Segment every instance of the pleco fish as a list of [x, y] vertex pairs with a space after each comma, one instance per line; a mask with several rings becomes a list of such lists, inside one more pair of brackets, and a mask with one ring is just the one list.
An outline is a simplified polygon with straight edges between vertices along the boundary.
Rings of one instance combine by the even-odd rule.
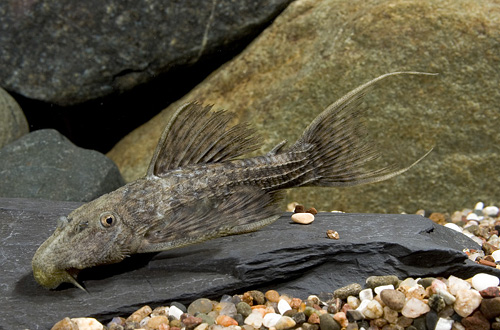
[[303, 186], [349, 186], [376, 182], [388, 179], [404, 172], [427, 155], [430, 151], [409, 167], [397, 169], [394, 165], [369, 171], [364, 166], [379, 155], [367, 140], [365, 131], [359, 121], [361, 99], [367, 90], [377, 82], [389, 76], [401, 74], [427, 74], [416, 72], [396, 72], [383, 75], [355, 89], [327, 108], [309, 125], [299, 140], [288, 148], [284, 148], [285, 140], [264, 156], [236, 159], [244, 154], [257, 149], [258, 145], [252, 130], [243, 124], [228, 126], [233, 116], [225, 111], [210, 112], [211, 107], [192, 102], [182, 106], [174, 115], [162, 134], [153, 156], [146, 176], [86, 204], [60, 219], [54, 233], [37, 250], [32, 261], [34, 277], [45, 288], [55, 288], [65, 281], [83, 289], [75, 278], [80, 270], [98, 265], [116, 263], [132, 254], [167, 250], [227, 235], [239, 234], [256, 230], [275, 221], [282, 213], [276, 205], [282, 189]]

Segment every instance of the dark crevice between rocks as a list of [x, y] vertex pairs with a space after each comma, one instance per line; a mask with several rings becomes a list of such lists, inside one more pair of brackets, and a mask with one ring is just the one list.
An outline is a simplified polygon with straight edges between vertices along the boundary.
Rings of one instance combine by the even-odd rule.
[[[147, 82], [135, 87], [125, 93], [117, 93], [73, 106], [61, 106], [28, 98], [16, 93], [8, 91], [20, 105], [26, 115], [31, 131], [47, 128], [53, 128], [57, 130], [78, 146], [106, 153], [121, 139], [136, 128], [145, 123], [173, 102], [177, 100], [187, 93], [223, 64], [230, 60], [237, 55], [267, 27], [273, 22], [274, 18], [264, 25], [257, 27], [246, 36], [237, 41], [226, 44], [211, 53], [205, 53], [195, 64], [179, 65], [169, 67], [167, 72], [152, 78]], [[115, 80], [131, 74], [147, 75], [147, 68], [144, 70], [128, 69], [121, 72], [117, 75]], [[274, 14], [277, 16], [285, 8]]]

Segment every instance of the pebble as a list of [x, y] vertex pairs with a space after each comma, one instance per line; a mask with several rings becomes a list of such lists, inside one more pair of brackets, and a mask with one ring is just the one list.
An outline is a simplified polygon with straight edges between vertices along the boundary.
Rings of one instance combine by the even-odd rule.
[[72, 318], [71, 321], [72, 321], [77, 325], [77, 329], [80, 330], [103, 330], [104, 326], [98, 321], [94, 318]]
[[244, 323], [245, 324], [250, 325], [258, 329], [259, 328], [262, 326], [263, 322], [263, 316], [260, 312], [256, 311], [257, 312], [253, 312], [245, 318]]
[[405, 294], [399, 291], [392, 289], [386, 289], [381, 292], [380, 295], [381, 300], [383, 301], [386, 306], [395, 311], [400, 311], [403, 309], [406, 299]]
[[286, 312], [292, 309], [290, 305], [286, 300], [282, 299], [280, 299], [278, 303], [278, 312], [282, 315]]
[[263, 319], [263, 326], [267, 327], [268, 328], [273, 327], [277, 324], [278, 320], [282, 317], [282, 315], [275, 313], [269, 313], [265, 315]]
[[269, 290], [265, 293], [265, 297], [268, 301], [273, 302], [278, 302], [280, 298], [280, 296], [278, 292], [274, 290]]
[[171, 305], [169, 311], [169, 316], [171, 316], [178, 320], [179, 320], [181, 316], [184, 312], [181, 309], [174, 305]]
[[241, 302], [236, 305], [237, 313], [241, 314], [244, 318], [245, 317], [249, 316], [252, 312], [251, 306], [245, 302]]
[[381, 291], [385, 290], [386, 289], [394, 289], [394, 286], [391, 284], [387, 285], [384, 285], [375, 287], [374, 290], [375, 294], [377, 295], [381, 293]]
[[126, 320], [127, 321], [137, 322], [138, 323], [147, 316], [152, 313], [151, 307], [147, 306], [147, 305], [142, 307], [141, 308], [130, 315]]
[[494, 297], [496, 298], [484, 299], [482, 301], [480, 307], [480, 309], [484, 316], [488, 319], [492, 319], [498, 317], [500, 317], [500, 297]]
[[327, 236], [327, 238], [334, 239], [338, 240], [340, 237], [339, 233], [337, 231], [333, 230], [327, 230], [326, 234]]
[[443, 318], [439, 318], [434, 329], [437, 330], [451, 330], [454, 321], [451, 319]]
[[445, 289], [438, 289], [437, 288], [436, 293], [442, 297], [447, 305], [453, 305], [456, 300], [456, 298], [450, 293]]
[[206, 298], [201, 298], [194, 301], [189, 305], [187, 309], [187, 313], [194, 315], [197, 313], [203, 313], [208, 314], [211, 310], [212, 312], [213, 306], [212, 301]]
[[467, 282], [466, 281], [452, 275], [451, 275], [448, 280], [448, 287], [451, 294], [456, 295], [459, 290], [467, 290], [471, 288], [471, 285]]
[[461, 289], [456, 294], [456, 300], [453, 306], [456, 313], [462, 317], [466, 317], [470, 315], [474, 310], [480, 306], [482, 298], [478, 291], [473, 290]]
[[483, 330], [489, 330], [490, 328], [490, 323], [480, 311], [476, 311], [470, 316], [466, 317], [461, 320], [462, 325], [464, 325], [466, 329]]
[[423, 301], [416, 298], [410, 298], [405, 304], [402, 310], [401, 311], [402, 315], [409, 318], [416, 318], [430, 311], [430, 307], [425, 303]]
[[483, 209], [482, 211], [484, 215], [491, 217], [495, 217], [497, 216], [499, 212], [499, 208], [496, 206], [488, 206], [484, 208]]
[[370, 319], [374, 319], [381, 318], [383, 315], [383, 308], [381, 304], [377, 301], [375, 300], [370, 300], [372, 301], [368, 301], [368, 303], [365, 309], [361, 311], [366, 318]]
[[311, 213], [294, 213], [291, 217], [292, 221], [296, 223], [303, 224], [309, 224], [313, 222], [315, 218], [315, 216]]
[[334, 297], [337, 298], [342, 299], [346, 299], [350, 296], [357, 296], [360, 292], [362, 289], [361, 285], [357, 283], [354, 283], [338, 289], [334, 291]]
[[366, 286], [373, 289], [380, 286], [388, 285], [392, 285], [396, 288], [398, 286], [400, 281], [399, 280], [397, 276], [393, 275], [386, 275], [382, 276], [371, 276], [366, 279]]
[[290, 329], [296, 325], [295, 321], [290, 317], [286, 316], [281, 316], [281, 317], [276, 324], [275, 327], [276, 330]]
[[353, 296], [349, 296], [347, 299], [347, 302], [352, 309], [354, 309], [358, 308], [361, 302], [357, 297]]
[[359, 298], [361, 301], [362, 302], [365, 300], [372, 300], [373, 298], [373, 293], [372, 289], [364, 289], [359, 292]]
[[66, 317], [55, 324], [51, 329], [52, 330], [79, 330], [78, 325], [74, 322], [68, 317]]
[[238, 322], [234, 319], [231, 317], [227, 315], [219, 315], [216, 319], [216, 323], [225, 327], [228, 327], [232, 325], [238, 326]]
[[450, 229], [454, 230], [461, 233], [462, 231], [463, 233], [463, 229], [459, 226], [453, 223], [447, 223], [443, 226], [446, 227]]
[[323, 330], [340, 330], [341, 328], [340, 324], [329, 314], [324, 314], [320, 316], [320, 329]]
[[161, 324], [168, 325], [169, 325], [169, 322], [168, 317], [167, 317], [163, 315], [158, 315], [160, 316], [155, 316], [150, 318], [147, 323], [147, 327], [153, 329], [157, 329], [159, 328]]
[[495, 287], [499, 285], [500, 281], [498, 277], [496, 276], [491, 275], [483, 273], [479, 273], [475, 275], [474, 275], [471, 280], [473, 288], [479, 291], [483, 290], [490, 287]]

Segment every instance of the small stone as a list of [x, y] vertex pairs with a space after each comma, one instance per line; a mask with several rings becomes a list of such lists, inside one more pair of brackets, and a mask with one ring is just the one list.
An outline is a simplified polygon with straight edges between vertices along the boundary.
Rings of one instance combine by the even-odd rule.
[[366, 279], [366, 286], [373, 289], [379, 286], [390, 285], [394, 285], [392, 286], [397, 287], [399, 283], [399, 280], [397, 276], [393, 275], [386, 275], [382, 276], [371, 276]]
[[479, 292], [483, 299], [484, 298], [491, 298], [500, 297], [500, 292], [499, 288], [495, 286], [496, 287], [489, 287], [485, 289], [484, 289]]
[[340, 238], [339, 233], [337, 231], [333, 230], [327, 230], [326, 234], [327, 236], [327, 238], [333, 239], [337, 239], [336, 240]]
[[490, 324], [489, 322], [486, 318], [480, 311], [476, 311], [470, 316], [466, 317], [461, 320], [462, 325], [464, 325], [466, 329], [483, 330], [489, 330], [490, 328]]
[[146, 305], [145, 305], [138, 310], [131, 314], [126, 320], [127, 321], [131, 321], [139, 323], [139, 322], [147, 316], [152, 313], [152, 308]]
[[290, 302], [290, 305], [292, 309], [300, 310], [298, 309], [301, 307], [302, 301], [300, 298], [292, 298]]
[[384, 319], [386, 319], [389, 323], [394, 324], [397, 322], [398, 316], [399, 315], [398, 312], [386, 306], [383, 307], [384, 313]]
[[470, 221], [473, 220], [479, 220], [479, 216], [475, 213], [470, 213], [466, 216], [466, 220]]
[[278, 321], [275, 326], [275, 329], [278, 330], [289, 329], [295, 326], [296, 324], [294, 320], [290, 317], [286, 316], [282, 316]]
[[282, 316], [282, 315], [275, 313], [269, 313], [265, 315], [263, 319], [263, 326], [267, 327], [268, 328], [274, 327]]
[[294, 213], [291, 217], [292, 221], [296, 223], [303, 224], [309, 224], [313, 222], [315, 218], [313, 214], [309, 213]]
[[434, 329], [437, 330], [451, 330], [454, 321], [452, 319], [440, 318], [439, 318]]
[[232, 325], [238, 325], [238, 322], [234, 319], [231, 317], [227, 315], [219, 315], [216, 319], [216, 323], [225, 327], [228, 327]]
[[357, 297], [353, 296], [349, 296], [347, 299], [347, 302], [349, 306], [353, 309], [354, 309], [358, 308], [361, 302]]
[[98, 321], [94, 318], [72, 318], [71, 321], [72, 321], [77, 325], [77, 329], [80, 330], [103, 330], [104, 326]]
[[[492, 255], [494, 251], [500, 250], [499, 249], [498, 247], [491, 244], [487, 242], [484, 242], [482, 245], [482, 249], [485, 253], [487, 255]], [[494, 261], [494, 258], [493, 259]]]
[[499, 212], [499, 208], [495, 206], [488, 206], [484, 208], [483, 209], [482, 211], [484, 215], [492, 217], [496, 217], [497, 216]]
[[[432, 283], [437, 279], [433, 277], [425, 277], [427, 278], [422, 278], [417, 281], [417, 283], [421, 285], [425, 288], [426, 288], [432, 285]], [[439, 281], [444, 284], [445, 288], [446, 286], [443, 282]]]
[[461, 233], [464, 230], [461, 227], [453, 223], [447, 223], [443, 226], [453, 230]]
[[251, 290], [253, 291], [248, 291], [248, 292], [253, 299], [253, 304], [256, 305], [264, 305], [265, 303], [265, 295], [261, 291], [255, 290]]
[[251, 306], [245, 302], [241, 302], [236, 305], [237, 313], [241, 314], [244, 317], [248, 317], [252, 312]]
[[364, 315], [358, 310], [348, 310], [345, 312], [349, 322], [356, 322], [356, 321], [364, 319]]
[[380, 297], [386, 306], [387, 306], [391, 309], [400, 312], [403, 308], [406, 300], [405, 295], [405, 294], [399, 291], [392, 289], [385, 289], [387, 290], [383, 290], [380, 294]]
[[448, 280], [448, 287], [451, 294], [456, 296], [457, 292], [460, 290], [467, 290], [471, 288], [471, 285], [467, 282], [459, 278], [452, 275], [451, 275]]
[[495, 262], [499, 262], [500, 260], [500, 250], [495, 250], [497, 251], [493, 251], [491, 255], [495, 261]]
[[220, 312], [218, 313], [221, 315], [226, 315], [230, 317], [234, 317], [237, 313], [236, 305], [231, 302], [221, 302], [214, 306], [214, 311]]
[[434, 310], [439, 313], [442, 309], [443, 310], [446, 305], [444, 298], [438, 294], [434, 294], [430, 296], [428, 300], [428, 305]]
[[[338, 312], [333, 315], [333, 319], [343, 328], [347, 327], [347, 326], [349, 322], [348, 322], [346, 314], [343, 312]], [[321, 316], [320, 318], [320, 327], [321, 325]]]
[[480, 291], [490, 287], [494, 287], [498, 286], [500, 282], [498, 277], [491, 275], [483, 273], [478, 273], [471, 278], [472, 285], [476, 290]]
[[169, 316], [171, 316], [178, 320], [180, 320], [181, 315], [184, 313], [183, 311], [176, 306], [175, 305], [171, 305], [169, 309]]
[[313, 207], [310, 208], [305, 212], [310, 213], [314, 215], [315, 215], [319, 212]]
[[410, 298], [405, 304], [401, 312], [405, 317], [412, 318], [416, 318], [430, 311], [430, 307], [422, 301], [416, 298]]
[[456, 300], [456, 298], [450, 293], [446, 290], [438, 289], [436, 290], [436, 294], [440, 295], [444, 300], [447, 305], [453, 305]]
[[292, 309], [288, 302], [286, 300], [282, 299], [280, 299], [278, 303], [278, 312], [282, 315], [287, 311]]
[[164, 316], [165, 315], [161, 315], [159, 316], [155, 316], [150, 318], [147, 323], [147, 327], [153, 329], [158, 329], [161, 324], [169, 325], [169, 322], [168, 317]]
[[302, 329], [303, 330], [317, 330], [319, 329], [319, 325], [317, 324], [303, 323], [301, 327]]
[[194, 330], [207, 330], [209, 326], [209, 324], [207, 323], [201, 323], [201, 324], [195, 327]]
[[372, 289], [364, 289], [359, 292], [359, 298], [361, 301], [366, 300], [372, 300], [373, 298], [373, 293]]
[[480, 306], [482, 298], [478, 292], [474, 290], [470, 290], [462, 289], [457, 292], [456, 296], [456, 300], [453, 306], [456, 313], [462, 317], [466, 317], [470, 315], [474, 310]]
[[372, 300], [370, 301], [369, 301], [365, 308], [362, 312], [365, 316], [366, 318], [370, 319], [374, 319], [381, 318], [383, 315], [383, 308], [381, 304], [376, 300]]
[[334, 291], [334, 297], [337, 298], [342, 299], [342, 300], [346, 299], [350, 296], [357, 296], [360, 292], [362, 289], [361, 285], [357, 283], [354, 283], [338, 289]]
[[188, 314], [194, 315], [197, 313], [203, 313], [208, 314], [211, 310], [212, 312], [213, 306], [212, 301], [206, 298], [201, 298], [195, 300], [188, 306], [187, 311]]
[[178, 302], [175, 302], [175, 301], [171, 303], [171, 307], [174, 306], [180, 310], [184, 313], [187, 313], [187, 309], [185, 305]]
[[340, 324], [329, 314], [322, 314], [320, 317], [320, 324], [319, 322], [320, 328], [322, 330], [340, 330], [341, 328]]
[[429, 329], [435, 329], [437, 323], [439, 318], [437, 314], [434, 310], [431, 310], [424, 316], [425, 320], [425, 324], [428, 330]]
[[278, 302], [280, 297], [279, 293], [277, 291], [273, 290], [268, 290], [265, 294], [265, 298], [270, 302]]
[[305, 207], [302, 205], [298, 204], [295, 206], [294, 213], [304, 213], [305, 211]]
[[263, 323], [263, 317], [261, 313], [257, 311], [258, 312], [253, 312], [245, 318], [244, 323], [245, 324], [250, 325], [257, 329], [261, 327]]
[[429, 219], [430, 219], [434, 222], [441, 225], [445, 225], [446, 223], [446, 218], [444, 214], [442, 213], [435, 212], [430, 214]]
[[320, 322], [320, 316], [316, 313], [312, 313], [309, 317], [307, 321], [308, 323], [315, 324], [319, 324]]
[[373, 289], [373, 290], [375, 293], [375, 295], [379, 295], [381, 292], [382, 291], [386, 289], [394, 289], [394, 287], [391, 283], [390, 285], [385, 285], [379, 286]]
[[[203, 320], [202, 323], [205, 323], [209, 325], [215, 324], [215, 318], [210, 315], [202, 313], [199, 313], [195, 316], [201, 318]], [[236, 315], [240, 315], [242, 314], [238, 314]]]
[[484, 316], [488, 319], [492, 319], [500, 316], [500, 297], [494, 297], [496, 298], [483, 299], [480, 306], [480, 309]]
[[305, 322], [306, 322], [306, 317], [304, 313], [302, 312], [296, 312], [292, 317], [292, 319], [297, 323], [295, 324], [300, 325]]
[[69, 318], [67, 317], [62, 320], [56, 323], [51, 329], [52, 330], [79, 330], [78, 325]]

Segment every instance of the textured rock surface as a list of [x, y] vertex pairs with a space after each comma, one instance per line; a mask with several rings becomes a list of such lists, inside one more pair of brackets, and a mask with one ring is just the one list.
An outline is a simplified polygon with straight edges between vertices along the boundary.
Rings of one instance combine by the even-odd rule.
[[4, 146], [29, 132], [28, 124], [22, 110], [15, 100], [4, 90], [0, 87], [0, 149]]
[[9, 0], [0, 2], [0, 25], [2, 29], [0, 36], [0, 85], [30, 98], [66, 105], [77, 103], [109, 94], [115, 91], [125, 91], [176, 66], [191, 64], [199, 60], [204, 55], [219, 51], [232, 42], [253, 33], [279, 13], [291, 0], [236, 1], [222, 0], [216, 1], [119, 1], [115, 0], [97, 1], [57, 0], [27, 1]]
[[[468, 261], [462, 248], [480, 248], [464, 235], [434, 224], [429, 220], [416, 215], [388, 215], [320, 213], [313, 224], [307, 226], [291, 223], [289, 212], [273, 224], [257, 232], [217, 239], [201, 244], [157, 254], [137, 255], [119, 264], [96, 268], [82, 272], [79, 277], [90, 293], [69, 286], [53, 292], [45, 290], [34, 281], [31, 269], [31, 259], [36, 249], [54, 231], [57, 217], [68, 214], [78, 203], [42, 201], [24, 199], [0, 199], [0, 277], [2, 281], [0, 288], [0, 308], [5, 329], [46, 329], [65, 317], [95, 317], [103, 322], [114, 316], [129, 314], [146, 304], [154, 306], [173, 301], [189, 302], [201, 297], [219, 298], [223, 293], [240, 292], [249, 288], [264, 290], [270, 288], [302, 298], [312, 293], [331, 292], [353, 282], [363, 283], [371, 275], [391, 274], [403, 278], [408, 276], [419, 277], [455, 274], [465, 278], [480, 272], [500, 274], [498, 270]], [[342, 235], [339, 240], [327, 239], [325, 233], [333, 227]]]
[[171, 113], [182, 103], [197, 99], [238, 113], [240, 120], [253, 122], [266, 144], [264, 152], [283, 139], [296, 140], [304, 128], [321, 110], [353, 88], [383, 73], [401, 70], [415, 70], [441, 73], [434, 77], [395, 77], [377, 88], [366, 98], [367, 112], [364, 116], [371, 135], [383, 151], [383, 162], [409, 164], [434, 144], [436, 148], [428, 158], [408, 173], [381, 184], [331, 190], [309, 189], [289, 191], [289, 198], [325, 210], [337, 209], [354, 212], [414, 212], [419, 208], [450, 211], [481, 200], [497, 205], [499, 181], [496, 165], [500, 160], [498, 128], [500, 95], [500, 77], [498, 51], [500, 43], [500, 9], [495, 1], [437, 1], [433, 0], [373, 1], [304, 0], [293, 2], [242, 54], [210, 76], [190, 93], [148, 123], [125, 138], [109, 154], [128, 181], [144, 174], [157, 140]]
[[124, 181], [115, 164], [104, 155], [98, 152], [77, 147], [55, 130], [47, 129], [33, 132], [0, 149], [0, 197], [20, 197], [70, 201], [90, 201], [123, 185]]

